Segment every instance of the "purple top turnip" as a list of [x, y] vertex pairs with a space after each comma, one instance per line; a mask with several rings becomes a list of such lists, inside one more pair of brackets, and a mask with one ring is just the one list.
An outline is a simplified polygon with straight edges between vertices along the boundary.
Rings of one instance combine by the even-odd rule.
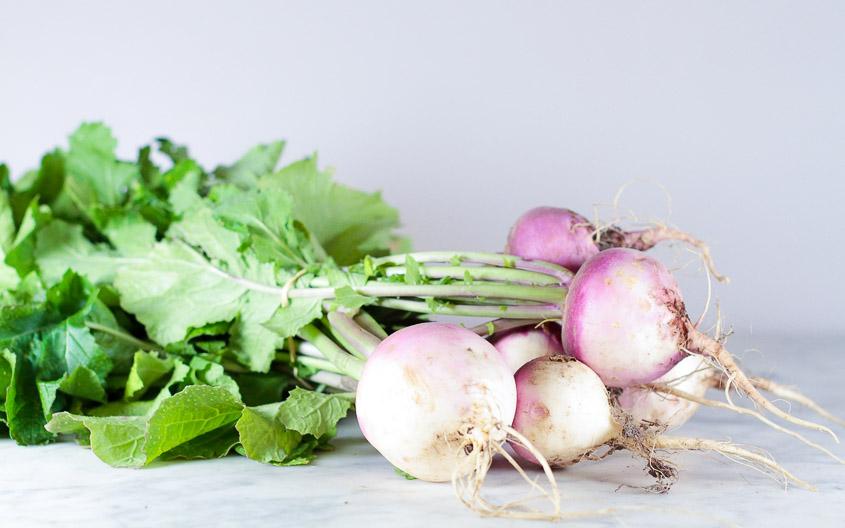
[[698, 354], [714, 359], [731, 377], [734, 385], [759, 406], [787, 421], [835, 435], [829, 428], [792, 416], [778, 408], [762, 395], [738, 366], [730, 353], [717, 341], [698, 330], [688, 316], [677, 283], [667, 269], [658, 261], [637, 250], [617, 248], [600, 252], [583, 265], [573, 279], [564, 305], [562, 339], [565, 352], [585, 363], [597, 373], [607, 386], [621, 388], [654, 382], [689, 354]]
[[550, 207], [538, 207], [528, 211], [521, 216], [512, 227], [509, 233], [505, 249], [506, 253], [529, 259], [553, 262], [575, 272], [592, 256], [603, 250], [620, 247], [644, 250], [652, 248], [659, 242], [673, 240], [682, 241], [695, 247], [699, 250], [711, 274], [721, 282], [727, 282], [728, 278], [716, 272], [708, 247], [701, 241], [681, 231], [662, 226], [658, 226], [641, 230], [627, 231], [615, 226], [598, 229], [585, 217], [569, 209]]

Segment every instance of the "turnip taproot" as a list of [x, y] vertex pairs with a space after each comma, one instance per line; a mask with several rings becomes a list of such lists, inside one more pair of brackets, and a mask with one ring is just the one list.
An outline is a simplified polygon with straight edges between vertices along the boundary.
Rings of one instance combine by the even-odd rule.
[[711, 274], [721, 282], [727, 282], [728, 278], [716, 272], [709, 249], [706, 244], [684, 232], [663, 226], [658, 226], [641, 230], [627, 231], [615, 226], [611, 226], [599, 229], [583, 216], [569, 209], [552, 207], [537, 207], [526, 212], [518, 219], [509, 232], [505, 252], [528, 259], [552, 262], [563, 266], [572, 271], [576, 271], [592, 256], [605, 249], [621, 247], [642, 250], [650, 249], [660, 242], [673, 240], [682, 241], [695, 247], [700, 253]]
[[[780, 399], [798, 404], [835, 423], [841, 426], [845, 426], [845, 420], [831, 413], [809, 397], [794, 387], [786, 386], [767, 378], [759, 377], [755, 376], [750, 379], [753, 385], [759, 389], [770, 393], [776, 396]], [[712, 388], [723, 389], [729, 385], [729, 379], [723, 373], [714, 371], [711, 376], [710, 380]]]
[[[618, 449], [627, 449], [640, 455], [647, 460], [649, 473], [659, 481], [652, 489], [665, 492], [675, 479], [676, 473], [672, 465], [654, 457], [654, 450], [702, 450], [713, 451], [784, 477], [802, 487], [813, 489], [810, 485], [794, 476], [767, 457], [726, 442], [695, 438], [668, 437], [661, 435], [659, 429], [652, 431], [627, 420], [624, 414], [615, 412], [606, 389], [600, 378], [588, 367], [575, 359], [562, 356], [536, 358], [523, 366], [516, 374], [517, 406], [513, 425], [553, 467], [564, 467], [591, 458], [601, 458]], [[514, 450], [519, 456], [530, 462], [536, 462], [533, 453], [526, 450], [517, 442], [512, 442]], [[604, 454], [598, 454], [604, 447]]]
[[586, 364], [600, 376], [606, 386], [621, 388], [650, 383], [662, 376], [690, 353], [711, 358], [727, 372], [733, 384], [759, 406], [786, 421], [828, 433], [836, 439], [836, 435], [827, 427], [795, 417], [777, 407], [762, 395], [738, 366], [732, 356], [721, 343], [698, 330], [688, 316], [676, 281], [661, 263], [637, 250], [616, 248], [598, 253], [583, 265], [573, 279], [564, 305], [562, 339], [565, 352]]

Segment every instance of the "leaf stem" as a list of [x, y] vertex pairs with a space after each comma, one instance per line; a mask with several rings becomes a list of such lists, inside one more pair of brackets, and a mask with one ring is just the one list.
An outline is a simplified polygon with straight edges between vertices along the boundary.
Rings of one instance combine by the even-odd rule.
[[[435, 284], [412, 285], [404, 284], [371, 282], [362, 286], [352, 287], [356, 293], [367, 296], [377, 297], [481, 297], [513, 299], [549, 303], [562, 304], [566, 294], [566, 288], [561, 286], [531, 286], [515, 284], [505, 284], [493, 282], [479, 282], [471, 284], [449, 284], [445, 285]], [[330, 299], [335, 297], [335, 288], [300, 288], [288, 290], [289, 298], [309, 298]]]
[[164, 351], [162, 347], [154, 343], [139, 339], [119, 329], [117, 329], [91, 321], [86, 321], [85, 324], [90, 330], [96, 331], [110, 335], [126, 342], [137, 346], [141, 349], [147, 350]]
[[[468, 277], [474, 280], [489, 281], [497, 281], [535, 285], [556, 285], [561, 283], [560, 278], [544, 273], [520, 269], [491, 266], [439, 266], [421, 265], [419, 269], [422, 276], [432, 279], [449, 278], [463, 280]], [[399, 275], [405, 275], [407, 271], [406, 266], [392, 266], [383, 270], [388, 277]]]
[[534, 321], [523, 319], [507, 319], [501, 318], [469, 328], [470, 330], [484, 337], [488, 337], [497, 333], [515, 328], [542, 323], [540, 319]]
[[345, 374], [338, 367], [328, 360], [307, 356], [301, 356], [297, 358], [297, 362], [303, 365], [325, 371], [342, 375]]
[[348, 345], [350, 352], [354, 350], [365, 357], [369, 357], [381, 342], [381, 340], [359, 326], [352, 317], [339, 311], [328, 312], [327, 318], [330, 325], [343, 339]]
[[563, 284], [567, 284], [571, 281], [573, 273], [564, 267], [544, 261], [535, 261], [525, 260], [517, 256], [496, 253], [466, 252], [433, 251], [391, 255], [373, 259], [373, 265], [377, 267], [387, 264], [404, 265], [406, 259], [409, 255], [414, 260], [421, 264], [439, 262], [449, 263], [456, 262], [467, 262], [507, 268], [513, 268], [542, 273], [556, 277]]
[[354, 317], [355, 321], [364, 329], [377, 338], [384, 339], [389, 336], [385, 330], [372, 315], [363, 310], [360, 310]]
[[510, 319], [527, 319], [532, 320], [561, 319], [561, 310], [559, 306], [553, 305], [511, 306], [459, 305], [437, 305], [433, 307], [424, 301], [418, 301], [399, 299], [379, 299], [378, 304], [384, 307], [418, 313], [478, 317], [502, 317]]
[[336, 366], [340, 371], [339, 373], [347, 375], [355, 379], [360, 379], [363, 369], [364, 361], [351, 355], [340, 347], [333, 341], [319, 330], [315, 325], [309, 324], [299, 330], [299, 336], [303, 339], [311, 343], [323, 354], [325, 358]]

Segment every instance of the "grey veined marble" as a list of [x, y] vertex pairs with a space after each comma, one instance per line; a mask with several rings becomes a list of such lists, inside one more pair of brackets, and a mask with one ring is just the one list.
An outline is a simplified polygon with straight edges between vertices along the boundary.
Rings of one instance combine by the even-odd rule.
[[[289, 468], [268, 467], [237, 456], [211, 461], [161, 463], [142, 470], [113, 469], [99, 462], [92, 453], [69, 442], [34, 448], [18, 448], [8, 440], [0, 441], [0, 526], [103, 526], [272, 526], [277, 527], [334, 526], [356, 527], [395, 526], [512, 526], [512, 521], [479, 518], [456, 501], [450, 485], [403, 480], [361, 437], [353, 420], [347, 420], [335, 442], [337, 451], [325, 454], [312, 466]], [[794, 473], [818, 486], [816, 494], [792, 487], [786, 490], [768, 477], [715, 455], [690, 453], [673, 456], [682, 472], [680, 480], [667, 495], [653, 495], [621, 484], [640, 486], [650, 483], [639, 461], [621, 452], [599, 463], [584, 463], [556, 474], [568, 511], [615, 507], [616, 515], [567, 523], [571, 526], [661, 526], [845, 527], [845, 467], [806, 447], [747, 418], [705, 409], [677, 433], [689, 436], [704, 436], [764, 447]], [[756, 337], [730, 343], [732, 348], [754, 372], [797, 385], [839, 415], [845, 415], [845, 398], [841, 397], [845, 372], [845, 346], [841, 339], [807, 338], [762, 339]], [[487, 487], [490, 498], [507, 498], [528, 491], [515, 473], [498, 463], [491, 472]], [[820, 434], [806, 433], [838, 454], [845, 457], [845, 450]], [[746, 349], [752, 342], [760, 351]]]

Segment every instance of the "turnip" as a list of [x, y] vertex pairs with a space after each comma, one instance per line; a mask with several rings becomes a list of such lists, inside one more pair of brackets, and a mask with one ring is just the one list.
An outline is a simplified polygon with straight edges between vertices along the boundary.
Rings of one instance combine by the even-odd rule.
[[[452, 481], [465, 504], [484, 513], [503, 514], [504, 510], [486, 503], [478, 493], [494, 455], [499, 453], [509, 457], [501, 446], [512, 435], [522, 438], [511, 429], [516, 403], [516, 388], [512, 372], [493, 346], [475, 333], [456, 325], [444, 323], [422, 323], [395, 332], [379, 344], [366, 362], [357, 388], [356, 403], [358, 422], [366, 439], [393, 465], [416, 478], [435, 482]], [[558, 515], [558, 494], [550, 468], [546, 465], [546, 474], [552, 484], [551, 498], [556, 509], [552, 516]], [[515, 516], [536, 517], [538, 513], [522, 512]]]
[[721, 343], [698, 330], [688, 316], [676, 281], [661, 263], [637, 250], [616, 248], [598, 253], [582, 266], [571, 282], [563, 311], [562, 342], [566, 353], [583, 362], [596, 372], [607, 386], [621, 388], [651, 383], [662, 376], [690, 353], [710, 358], [720, 365], [730, 377], [730, 382], [749, 396], [752, 401], [764, 409], [789, 422], [829, 433], [836, 440], [836, 435], [827, 427], [792, 416], [774, 405], [759, 392]]
[[516, 373], [517, 403], [513, 427], [532, 443], [533, 448], [530, 452], [517, 442], [512, 440], [513, 451], [529, 462], [537, 461], [532, 451], [539, 451], [552, 467], [564, 467], [588, 458], [601, 458], [619, 449], [628, 449], [647, 459], [649, 472], [659, 480], [652, 489], [665, 492], [675, 477], [675, 469], [669, 464], [654, 457], [654, 450], [703, 450], [712, 451], [782, 476], [802, 487], [813, 489], [810, 485], [795, 477], [766, 456], [739, 447], [730, 443], [704, 439], [662, 436], [659, 429], [651, 430], [635, 424], [613, 408], [602, 380], [588, 367], [575, 359], [562, 356], [536, 358], [524, 366]]
[[[635, 419], [644, 422], [661, 424], [671, 430], [679, 427], [691, 418], [700, 404], [723, 407], [722, 402], [714, 402], [705, 398], [708, 389], [724, 389], [727, 383], [727, 378], [724, 373], [713, 367], [706, 359], [699, 356], [689, 356], [681, 361], [667, 373], [650, 385], [624, 388], [616, 398], [619, 405]], [[799, 404], [840, 425], [845, 425], [845, 421], [829, 412], [795, 388], [784, 386], [769, 379], [760, 377], [750, 377], [751, 383], [759, 390], [766, 391], [782, 399]], [[732, 410], [737, 410], [735, 406], [728, 406]]]
[[[700, 405], [721, 409], [752, 417], [772, 428], [795, 438], [803, 443], [824, 453], [841, 464], [845, 462], [829, 450], [798, 433], [780, 426], [754, 410], [706, 398], [705, 395], [708, 389], [717, 387], [722, 374], [708, 363], [706, 359], [700, 356], [688, 356], [655, 382], [642, 386], [625, 387], [615, 397], [616, 403], [637, 423], [647, 426], [658, 426], [667, 430], [677, 429], [692, 417]], [[751, 380], [755, 387], [759, 387], [757, 381]]]
[[538, 326], [524, 326], [496, 334], [490, 338], [491, 343], [495, 346], [513, 373], [526, 363], [538, 357], [562, 354], [563, 350], [560, 339], [560, 326], [555, 323], [545, 323]]
[[527, 259], [538, 260], [556, 263], [574, 272], [578, 270], [587, 260], [602, 250], [621, 247], [642, 250], [650, 249], [662, 241], [682, 241], [695, 247], [700, 253], [711, 274], [721, 282], [727, 282], [728, 278], [716, 272], [709, 249], [706, 244], [684, 232], [664, 226], [658, 226], [641, 230], [627, 231], [615, 226], [598, 229], [587, 218], [569, 209], [550, 207], [537, 207], [526, 212], [518, 219], [509, 232], [505, 252]]
[[[658, 424], [669, 430], [676, 429], [688, 421], [699, 407], [699, 403], [692, 400], [663, 392], [650, 387], [633, 386], [624, 388], [616, 398], [619, 405], [637, 422]], [[682, 360], [672, 369], [654, 382], [654, 384], [670, 387], [696, 397], [703, 398], [711, 384], [712, 370], [705, 358], [698, 356], [688, 356]]]

